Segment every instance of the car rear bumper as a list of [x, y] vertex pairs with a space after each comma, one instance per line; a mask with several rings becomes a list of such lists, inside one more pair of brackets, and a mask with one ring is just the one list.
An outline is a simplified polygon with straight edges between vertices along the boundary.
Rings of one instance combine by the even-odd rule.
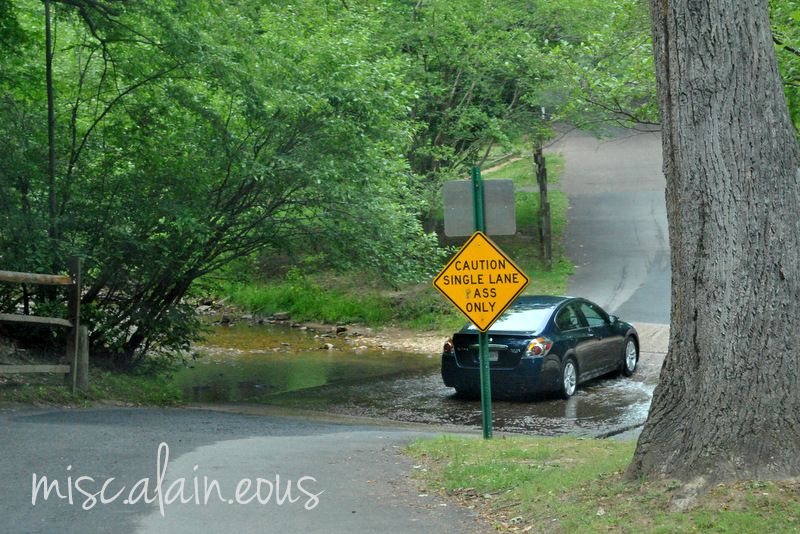
[[[490, 368], [490, 375], [491, 386], [493, 395], [496, 393], [522, 395], [554, 390], [558, 387], [559, 381], [560, 367], [556, 361], [543, 358], [522, 358], [517, 366], [513, 368]], [[460, 365], [453, 354], [443, 354], [441, 370], [444, 384], [449, 387], [453, 387], [463, 391], [480, 391], [480, 379], [479, 368], [472, 366], [468, 367]]]

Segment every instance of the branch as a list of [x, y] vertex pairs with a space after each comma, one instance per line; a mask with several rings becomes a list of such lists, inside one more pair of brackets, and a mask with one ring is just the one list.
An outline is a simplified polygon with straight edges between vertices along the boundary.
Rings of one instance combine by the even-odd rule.
[[800, 49], [791, 46], [786, 44], [780, 40], [773, 34], [773, 42], [777, 45], [783, 48], [783, 50], [787, 51], [799, 57], [800, 57]]
[[151, 75], [146, 77], [134, 84], [121, 91], [105, 108], [99, 116], [95, 118], [91, 125], [84, 134], [80, 143], [77, 149], [70, 159], [70, 163], [74, 164], [77, 160], [89, 137], [93, 131], [114, 106], [125, 96], [142, 86], [148, 83], [164, 76], [180, 67], [180, 63], [167, 68], [163, 69]]

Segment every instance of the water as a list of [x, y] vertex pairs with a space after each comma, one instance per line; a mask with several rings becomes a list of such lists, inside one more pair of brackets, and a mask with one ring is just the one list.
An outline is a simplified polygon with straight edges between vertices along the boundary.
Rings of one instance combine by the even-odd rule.
[[[311, 389], [329, 385], [359, 384], [381, 377], [389, 377], [438, 368], [438, 362], [425, 356], [404, 353], [358, 350], [341, 338], [315, 338], [313, 333], [276, 326], [239, 324], [229, 327], [217, 327], [204, 346], [199, 348], [200, 357], [188, 368], [182, 369], [175, 377], [186, 399], [196, 402], [262, 402], [278, 394]], [[333, 350], [325, 349], [324, 344], [333, 344]]]
[[[455, 396], [453, 390], [444, 386], [440, 377], [438, 357], [387, 351], [359, 351], [344, 339], [335, 337], [315, 339], [313, 333], [276, 326], [251, 326], [240, 324], [230, 327], [218, 327], [201, 351], [202, 355], [192, 368], [183, 369], [176, 377], [187, 399], [196, 402], [252, 402], [323, 411], [338, 414], [385, 418], [399, 421], [480, 428], [482, 415], [479, 401], [466, 401]], [[654, 387], [654, 373], [640, 371], [631, 378], [599, 379], [581, 386], [574, 397], [566, 401], [546, 396], [533, 401], [493, 400], [494, 430], [541, 435], [598, 435], [643, 422], [646, 417]], [[333, 344], [334, 350], [322, 348], [325, 343]]]

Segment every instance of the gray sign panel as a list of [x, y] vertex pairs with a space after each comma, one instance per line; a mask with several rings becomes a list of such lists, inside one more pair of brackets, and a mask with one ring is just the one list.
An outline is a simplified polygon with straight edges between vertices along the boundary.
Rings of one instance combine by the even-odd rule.
[[[512, 180], [483, 180], [484, 198], [484, 215], [487, 235], [514, 235], [516, 231], [514, 185]], [[455, 180], [445, 182], [443, 190], [445, 235], [452, 237], [473, 235], [475, 229], [473, 218], [472, 189], [472, 180]]]

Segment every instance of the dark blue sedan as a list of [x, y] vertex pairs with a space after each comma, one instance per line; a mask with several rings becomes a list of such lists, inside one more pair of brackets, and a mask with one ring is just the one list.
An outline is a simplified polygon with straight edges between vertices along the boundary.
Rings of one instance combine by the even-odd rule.
[[[639, 339], [636, 329], [630, 324], [608, 314], [596, 304], [582, 298], [547, 296], [520, 296], [488, 330], [491, 385], [493, 394], [529, 395], [544, 392], [556, 392], [565, 398], [572, 396], [580, 383], [608, 373], [620, 373], [630, 377], [635, 371], [639, 356]], [[446, 386], [455, 388], [460, 395], [471, 397], [477, 396], [480, 392], [478, 330], [469, 323], [445, 343], [442, 358], [442, 376]]]

